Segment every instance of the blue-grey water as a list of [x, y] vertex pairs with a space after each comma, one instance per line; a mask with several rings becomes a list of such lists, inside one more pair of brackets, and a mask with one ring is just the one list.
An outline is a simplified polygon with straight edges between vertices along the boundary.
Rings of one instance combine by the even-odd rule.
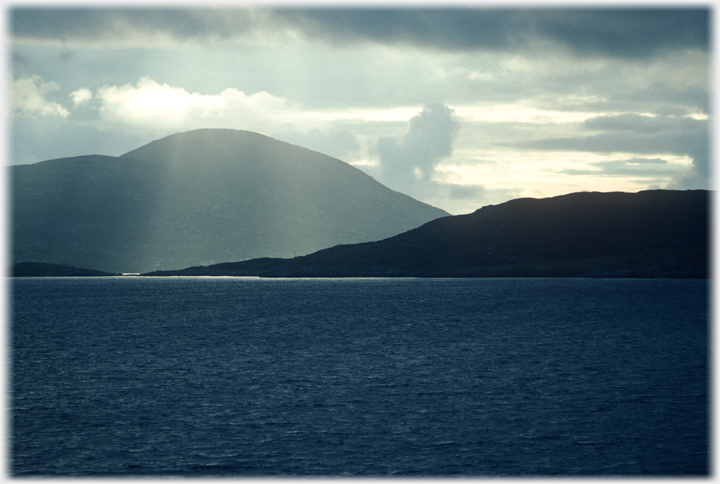
[[707, 475], [709, 471], [709, 347], [708, 281], [688, 280], [505, 279], [330, 279], [158, 278], [21, 278], [12, 280], [10, 462], [11, 475], [100, 476], [144, 475], [221, 476], [650, 476]]

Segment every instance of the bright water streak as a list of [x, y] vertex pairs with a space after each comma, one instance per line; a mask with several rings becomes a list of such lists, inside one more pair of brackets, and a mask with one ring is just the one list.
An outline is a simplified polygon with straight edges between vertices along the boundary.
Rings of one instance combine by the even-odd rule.
[[707, 281], [550, 279], [462, 280], [384, 279], [313, 280], [108, 278], [104, 279], [19, 279], [13, 280], [11, 472], [15, 475], [280, 475], [375, 476], [663, 475], [707, 474], [708, 470], [708, 310]]

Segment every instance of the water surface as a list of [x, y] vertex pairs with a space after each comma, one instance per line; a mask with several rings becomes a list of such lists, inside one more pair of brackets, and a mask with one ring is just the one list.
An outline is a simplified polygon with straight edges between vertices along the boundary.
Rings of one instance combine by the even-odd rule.
[[14, 475], [351, 476], [564, 476], [703, 475], [708, 473], [708, 281], [678, 280], [509, 279], [326, 279], [126, 278], [13, 279], [10, 473]]

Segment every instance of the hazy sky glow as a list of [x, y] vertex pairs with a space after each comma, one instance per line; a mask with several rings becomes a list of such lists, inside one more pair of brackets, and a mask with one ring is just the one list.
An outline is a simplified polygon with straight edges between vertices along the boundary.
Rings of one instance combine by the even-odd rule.
[[120, 155], [155, 139], [181, 131], [211, 127], [245, 129], [322, 152], [359, 167], [389, 187], [456, 214], [519, 197], [544, 197], [579, 191], [636, 191], [649, 188], [709, 188], [710, 12], [706, 9], [644, 9], [482, 8], [469, 8], [240, 8], [16, 8], [9, 10], [11, 51], [11, 163], [31, 163], [55, 158], [88, 154]]

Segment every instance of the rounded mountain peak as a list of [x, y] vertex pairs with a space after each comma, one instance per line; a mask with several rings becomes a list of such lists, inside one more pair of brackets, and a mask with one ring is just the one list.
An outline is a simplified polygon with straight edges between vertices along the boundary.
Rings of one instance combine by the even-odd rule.
[[293, 146], [258, 133], [243, 130], [225, 129], [197, 129], [167, 136], [149, 143], [136, 149], [121, 155], [121, 158], [130, 158], [139, 160], [172, 162], [182, 164], [200, 161], [220, 161], [251, 155], [272, 154], [267, 151], [286, 150], [291, 147], [301, 150], [309, 151], [302, 148]]

